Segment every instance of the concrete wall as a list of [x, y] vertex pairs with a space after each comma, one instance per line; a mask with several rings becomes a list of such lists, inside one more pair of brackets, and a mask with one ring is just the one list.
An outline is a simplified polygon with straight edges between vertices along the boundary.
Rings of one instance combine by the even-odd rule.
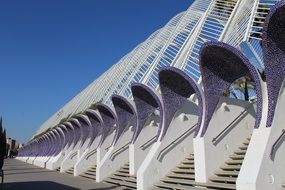
[[[211, 120], [204, 136], [202, 137], [198, 134], [194, 139], [194, 147], [195, 169], [195, 182], [206, 183], [209, 178], [229, 157], [246, 139], [252, 132], [254, 126], [255, 118], [255, 111], [253, 106], [248, 102], [243, 101], [229, 98], [221, 97], [217, 107]], [[212, 142], [215, 137], [222, 131], [243, 112], [246, 108], [248, 110], [242, 117], [232, 124], [230, 128], [214, 143]]]
[[[151, 187], [168, 173], [187, 156], [193, 152], [193, 148], [192, 144], [195, 128], [189, 131], [188, 130], [196, 124], [198, 120], [197, 111], [197, 105], [193, 103], [188, 101], [175, 115], [162, 141], [160, 142], [155, 142], [149, 151], [146, 157], [139, 168], [137, 174], [137, 188], [141, 190], [150, 189]], [[180, 136], [188, 131], [183, 137]]]

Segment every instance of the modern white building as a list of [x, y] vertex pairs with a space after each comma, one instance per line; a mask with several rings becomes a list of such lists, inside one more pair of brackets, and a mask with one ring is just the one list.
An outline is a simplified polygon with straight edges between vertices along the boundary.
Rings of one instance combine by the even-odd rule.
[[131, 189], [227, 189], [250, 190], [285, 189], [285, 132], [284, 121], [285, 95], [284, 91], [285, 67], [285, 2], [248, 0], [196, 0], [187, 10], [177, 15], [162, 28], [153, 33], [149, 38], [115, 64], [44, 123], [27, 145], [20, 150], [18, 159], [39, 166], [68, 173], [76, 176], [80, 175], [98, 182], [104, 181]]
[[122, 58], [109, 69], [77, 95], [47, 120], [42, 125], [35, 134], [36, 135], [48, 129], [57, 125], [62, 119], [85, 110], [92, 104], [101, 101], [104, 103], [111, 104], [110, 98], [112, 94], [118, 94], [127, 97], [131, 97], [131, 92], [130, 87], [133, 82], [139, 82], [147, 85], [154, 89], [158, 89], [158, 80], [157, 76], [159, 68], [166, 66], [174, 66], [184, 71], [196, 80], [200, 78], [199, 61], [199, 53], [201, 45], [208, 41], [222, 41], [243, 50], [245, 53], [250, 55], [251, 59], [262, 71], [263, 65], [262, 66], [263, 57], [260, 45], [262, 29], [262, 25], [271, 6], [275, 4], [276, 0], [196, 0], [188, 9], [175, 16], [163, 27], [154, 32], [151, 36]]

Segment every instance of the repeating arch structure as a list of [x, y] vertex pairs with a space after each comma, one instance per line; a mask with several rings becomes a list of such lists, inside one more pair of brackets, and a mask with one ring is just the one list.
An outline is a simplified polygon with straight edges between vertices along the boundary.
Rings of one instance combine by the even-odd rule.
[[174, 67], [165, 67], [159, 70], [159, 82], [161, 93], [163, 104], [163, 123], [160, 127], [158, 136], [160, 141], [161, 141], [165, 134], [173, 118], [175, 113], [183, 106], [185, 102], [192, 94], [196, 94], [198, 101], [198, 112], [199, 117], [197, 126], [200, 126], [203, 112], [202, 103], [201, 91], [200, 91], [196, 82], [184, 72]]
[[[42, 137], [44, 138], [42, 138], [40, 143], [41, 143], [42, 150], [38, 151], [34, 151], [34, 156], [38, 156], [43, 155], [46, 151], [47, 153], [47, 147], [49, 147], [50, 133], [49, 131], [47, 134]], [[38, 147], [40, 147], [39, 145]]]
[[[42, 138], [40, 143], [41, 143], [42, 150], [38, 151], [34, 151], [34, 156], [40, 156], [46, 154], [48, 152], [49, 144], [50, 146], [49, 142], [51, 138], [51, 132], [49, 131], [46, 135], [42, 136], [44, 137]], [[40, 147], [39, 145], [38, 147]]]
[[90, 147], [93, 142], [98, 135], [102, 134], [103, 128], [103, 121], [100, 115], [95, 110], [87, 109], [85, 112], [86, 115], [88, 116], [92, 127], [91, 128], [89, 138], [90, 136], [90, 141], [88, 147]]
[[45, 154], [49, 156], [51, 156], [55, 154], [57, 149], [56, 145], [55, 147], [56, 142], [58, 139], [58, 135], [55, 131], [55, 129], [51, 130], [50, 134], [49, 145], [51, 146], [47, 147], [47, 152]]
[[200, 54], [200, 66], [205, 96], [205, 109], [204, 124], [201, 136], [204, 135], [221, 96], [226, 88], [227, 88], [237, 79], [247, 75], [251, 76], [251, 77], [255, 83], [256, 88], [257, 100], [257, 108], [255, 128], [258, 128], [262, 115], [262, 92], [259, 74], [255, 67], [249, 61], [246, 56], [239, 51], [235, 48], [227, 44], [220, 42], [207, 42], [202, 46]]
[[[116, 128], [116, 133], [112, 143], [112, 145], [115, 145], [119, 139], [123, 132], [129, 125], [132, 119], [136, 116], [136, 111], [133, 102], [122, 96], [118, 95], [113, 95], [112, 98], [112, 100], [117, 117], [118, 120]], [[136, 119], [133, 124], [134, 125], [136, 125]]]
[[105, 104], [99, 104], [98, 103], [97, 108], [100, 114], [103, 121], [103, 131], [102, 136], [100, 141], [99, 146], [101, 146], [110, 132], [111, 132], [116, 129], [115, 128], [117, 124], [118, 119], [117, 118], [115, 111], [113, 111], [111, 107], [110, 107]]
[[46, 155], [50, 156], [53, 152], [54, 147], [52, 146], [53, 142], [55, 139], [56, 138], [54, 133], [52, 129], [48, 134], [45, 142], [46, 145], [44, 149], [44, 152], [40, 152], [42, 153], [37, 155], [38, 156]]
[[66, 146], [67, 148], [68, 142], [69, 138], [68, 140], [67, 135], [68, 130], [66, 126], [62, 124], [61, 124], [59, 125], [58, 126], [58, 127], [61, 132], [63, 137], [62, 137], [64, 140], [62, 146], [62, 151]]
[[56, 127], [56, 129], [58, 132], [59, 136], [61, 140], [61, 146], [57, 146], [59, 147], [58, 152], [59, 154], [60, 152], [60, 151], [64, 150], [65, 147], [67, 143], [66, 138], [64, 134], [65, 130], [64, 131], [64, 126], [62, 125], [60, 125]]
[[73, 130], [74, 134], [73, 147], [73, 148], [78, 144], [81, 136], [81, 125], [79, 121], [77, 120], [79, 119], [71, 118], [70, 121], [71, 125], [74, 126], [74, 132]]
[[[262, 46], [264, 54], [264, 63], [267, 83], [262, 82], [255, 67], [236, 47], [243, 50], [242, 43], [246, 41], [256, 52], [260, 43], [260, 31], [262, 19], [269, 8], [265, 2], [254, 0], [234, 1], [219, 0], [211, 1], [197, 0], [193, 7], [173, 18], [167, 26], [152, 34], [150, 38], [122, 59], [118, 65], [113, 67], [95, 82], [90, 85], [46, 122], [36, 135], [19, 153], [29, 159], [45, 162], [49, 159], [53, 169], [60, 167], [62, 172], [74, 167], [75, 176], [92, 166], [96, 165], [96, 181], [105, 179], [129, 161], [130, 175], [137, 175], [137, 189], [147, 189], [177, 166], [184, 169], [179, 163], [186, 163], [182, 159], [191, 154], [186, 165], [195, 164], [190, 176], [182, 176], [182, 183], [186, 182], [186, 177], [202, 186], [211, 185], [225, 181], [221, 188], [228, 187], [235, 188], [236, 177], [225, 178], [226, 175], [244, 176], [244, 184], [247, 188], [251, 179], [253, 185], [261, 171], [265, 177], [256, 189], [267, 189], [268, 174], [276, 170], [275, 180], [279, 188], [282, 181], [281, 171], [284, 165], [284, 144], [275, 149], [274, 159], [268, 157], [280, 136], [280, 131], [285, 138], [282, 126], [282, 117], [274, 111], [280, 113], [285, 96], [280, 96], [285, 76], [285, 35], [285, 3], [282, 2], [272, 9], [264, 25]], [[236, 80], [244, 76], [250, 76], [254, 82], [257, 98], [257, 109], [248, 102], [221, 97], [224, 91]], [[157, 187], [168, 186], [178, 182], [176, 173], [175, 178], [167, 176], [167, 181], [163, 179]], [[229, 110], [217, 108], [219, 101], [227, 101]], [[211, 177], [217, 168], [225, 169], [221, 176]], [[62, 118], [69, 118], [69, 114], [77, 114], [66, 122], [61, 123]], [[195, 136], [193, 132], [197, 119], [197, 107], [198, 109], [198, 125]], [[196, 83], [201, 73], [203, 88]], [[96, 104], [98, 110], [87, 109], [91, 104]], [[244, 118], [243, 111], [247, 105], [250, 108]], [[230, 125], [225, 126], [220, 123], [223, 118], [229, 119], [223, 123]], [[126, 129], [133, 124], [134, 132]], [[195, 98], [188, 99], [193, 93], [197, 98], [197, 103]], [[208, 127], [209, 123], [214, 126], [221, 125], [217, 128]], [[216, 40], [227, 42], [233, 46], [218, 42]], [[233, 151], [237, 160], [231, 159]], [[231, 167], [235, 168], [233, 172], [228, 172]], [[234, 150], [237, 146], [241, 147], [239, 151]], [[257, 59], [263, 60], [259, 53]], [[219, 167], [224, 163], [229, 166]], [[190, 111], [194, 105], [195, 112]], [[251, 129], [254, 124], [256, 129]], [[159, 122], [159, 126], [153, 124]], [[272, 124], [274, 118], [274, 128]]]
[[274, 116], [276, 105], [281, 88], [284, 81], [285, 75], [285, 37], [284, 33], [285, 29], [285, 2], [281, 1], [274, 6], [269, 13], [266, 19], [263, 30], [263, 39], [262, 44], [264, 56], [264, 62], [266, 78], [268, 94], [268, 113], [266, 127], [271, 127]]
[[159, 110], [160, 114], [160, 125], [162, 125], [163, 110], [161, 96], [153, 90], [147, 86], [139, 83], [133, 83], [131, 88], [137, 113], [136, 112], [137, 119], [137, 123], [132, 140], [131, 142], [134, 143], [139, 135], [150, 115], [154, 113], [155, 110]]
[[75, 145], [75, 138], [76, 140], [75, 135], [75, 130], [76, 130], [74, 126], [68, 121], [68, 122], [63, 123], [67, 126], [69, 133], [68, 132], [69, 142], [69, 147], [74, 147]]
[[[252, 148], [247, 151], [237, 182], [237, 189], [249, 189], [258, 190], [277, 189], [284, 188], [285, 171], [283, 169], [285, 165], [284, 161], [285, 157], [284, 151], [285, 147], [284, 140], [285, 136], [284, 129], [284, 94], [285, 62], [285, 38], [284, 34], [285, 24], [285, 2], [283, 1], [278, 3], [272, 8], [267, 16], [263, 29], [263, 37], [262, 46], [264, 58], [265, 74], [266, 78], [268, 103], [264, 107], [264, 111], [267, 116], [266, 122], [263, 127], [253, 132], [250, 144]], [[273, 180], [267, 180], [269, 175]]]
[[[51, 156], [55, 154], [57, 150], [58, 147], [55, 146], [56, 142], [57, 141], [59, 140], [57, 132], [56, 132], [54, 128], [52, 131], [51, 129], [51, 138], [49, 143], [50, 145], [49, 150], [47, 154], [49, 156]], [[59, 143], [60, 145], [60, 142]]]
[[54, 130], [55, 138], [53, 142], [52, 147], [54, 147], [54, 149], [52, 153], [52, 156], [54, 156], [58, 155], [59, 151], [60, 152], [62, 144], [64, 139], [62, 138], [61, 137], [61, 136], [57, 129], [55, 127]]
[[81, 138], [81, 146], [80, 144], [81, 148], [86, 141], [87, 141], [90, 134], [91, 128], [91, 123], [86, 115], [80, 114], [79, 115], [75, 117], [77, 118], [81, 125], [80, 124], [81, 128], [81, 135], [80, 140]]

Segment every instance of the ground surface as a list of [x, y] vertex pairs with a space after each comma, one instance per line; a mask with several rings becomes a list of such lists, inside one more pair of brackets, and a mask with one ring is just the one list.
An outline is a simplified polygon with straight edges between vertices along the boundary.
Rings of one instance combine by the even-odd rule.
[[80, 177], [74, 177], [70, 175], [64, 173], [60, 173], [56, 171], [52, 171], [41, 168], [13, 159], [6, 159], [3, 168], [5, 176], [4, 181], [4, 190], [32, 190], [36, 189], [43, 190], [81, 190], [79, 189], [86, 190], [109, 190], [115, 190], [122, 189], [115, 186], [105, 183], [96, 183], [92, 180], [87, 179]]

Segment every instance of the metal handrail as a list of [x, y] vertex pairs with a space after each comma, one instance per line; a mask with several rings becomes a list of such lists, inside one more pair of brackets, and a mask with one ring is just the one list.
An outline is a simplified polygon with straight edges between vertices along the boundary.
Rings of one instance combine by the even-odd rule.
[[74, 152], [71, 156], [70, 154], [70, 159], [73, 159], [77, 154], [77, 152]]
[[142, 145], [139, 147], [143, 149], [144, 147], [150, 144], [150, 142], [152, 142], [155, 138], [156, 140], [157, 135], [156, 135], [150, 139]]
[[97, 151], [97, 149], [94, 150], [88, 153], [85, 157], [86, 160], [90, 159], [88, 158], [90, 157], [96, 153]]
[[106, 148], [105, 149], [105, 150], [109, 150], [109, 149], [112, 145], [112, 144]]
[[167, 149], [173, 145], [179, 140], [182, 138], [191, 131], [197, 127], [197, 123], [183, 133], [169, 144], [164, 148], [161, 150], [157, 157], [157, 160], [159, 160], [161, 156]]
[[111, 161], [113, 158], [114, 156], [115, 158], [115, 155], [119, 152], [123, 150], [123, 151], [128, 147], [131, 142], [129, 142], [123, 146], [113, 153], [112, 154], [110, 157]]
[[275, 159], [274, 158], [275, 153], [278, 148], [278, 146], [282, 139], [283, 139], [285, 135], [285, 131], [283, 128], [282, 131], [281, 135], [280, 135], [272, 146], [271, 150], [270, 155], [271, 160]]
[[247, 107], [231, 122], [231, 123], [227, 125], [227, 127], [222, 130], [217, 136], [212, 139], [212, 143], [215, 144], [218, 139], [227, 131], [229, 130], [234, 123], [244, 115], [244, 113], [246, 113], [251, 106], [251, 105]]

